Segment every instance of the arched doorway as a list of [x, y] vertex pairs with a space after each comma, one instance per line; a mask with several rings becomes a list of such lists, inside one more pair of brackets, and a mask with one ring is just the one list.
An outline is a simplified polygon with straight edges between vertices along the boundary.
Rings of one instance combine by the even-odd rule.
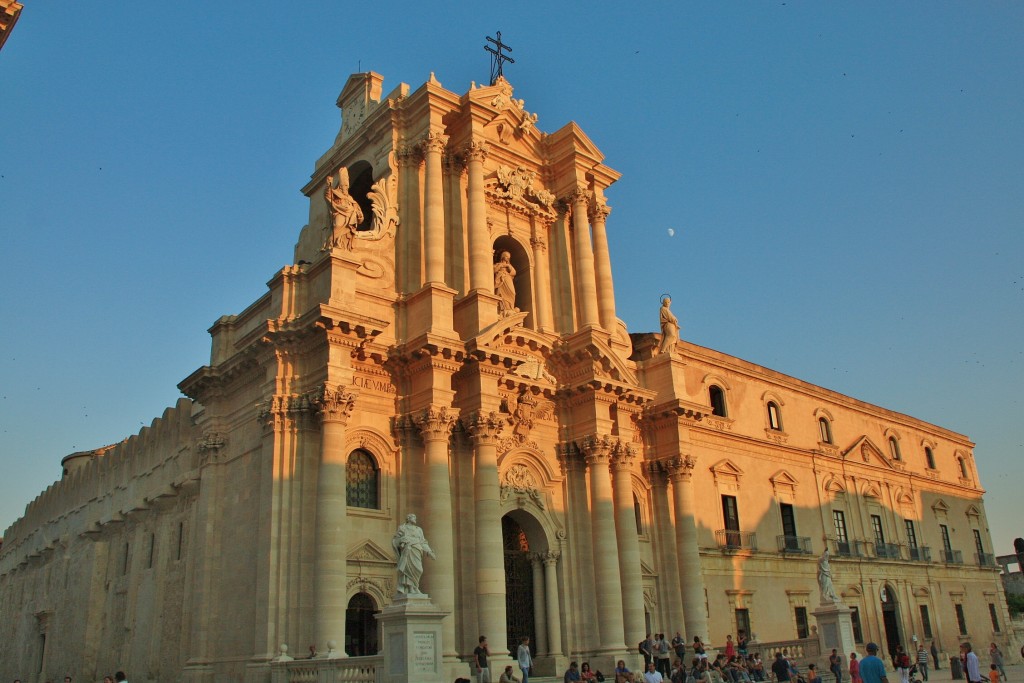
[[890, 585], [884, 584], [880, 594], [882, 617], [887, 650], [892, 658], [897, 648], [902, 642], [899, 621], [898, 603], [896, 593]]
[[525, 532], [518, 522], [509, 515], [502, 517], [502, 526], [506, 583], [506, 616], [509, 652], [515, 653], [521, 640], [525, 635], [530, 638], [531, 654], [536, 654], [537, 641], [535, 630], [533, 579], [529, 543]]
[[363, 656], [374, 655], [378, 653], [377, 623], [374, 614], [378, 612], [376, 604], [372, 597], [366, 593], [360, 592], [353, 596], [349, 602], [346, 612], [345, 649], [346, 654], [350, 656]]

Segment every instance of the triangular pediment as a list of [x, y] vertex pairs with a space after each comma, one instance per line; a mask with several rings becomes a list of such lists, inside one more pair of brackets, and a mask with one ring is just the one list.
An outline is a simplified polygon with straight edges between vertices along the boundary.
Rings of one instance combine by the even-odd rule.
[[933, 503], [931, 507], [933, 511], [937, 514], [943, 514], [948, 513], [949, 509], [948, 505], [944, 501], [940, 499]]
[[856, 459], [864, 462], [870, 464], [883, 466], [888, 469], [892, 470], [896, 469], [893, 465], [891, 460], [884, 453], [870, 438], [865, 435], [858, 439], [841, 454], [844, 459]]
[[641, 560], [641, 575], [647, 577], [653, 577], [658, 574], [652, 569], [650, 565], [645, 562]]
[[392, 553], [384, 549], [372, 540], [367, 539], [359, 544], [349, 552], [347, 557], [348, 561], [354, 561], [373, 564], [380, 564], [395, 565], [395, 559]]
[[780, 470], [771, 476], [770, 479], [771, 483], [776, 486], [782, 486], [794, 489], [798, 482], [791, 474], [784, 470]]
[[738, 478], [745, 473], [734, 463], [730, 460], [726, 458], [718, 461], [709, 468], [717, 476], [723, 476], [727, 477]]
[[964, 514], [968, 517], [981, 517], [981, 510], [976, 505], [972, 504], [968, 506]]

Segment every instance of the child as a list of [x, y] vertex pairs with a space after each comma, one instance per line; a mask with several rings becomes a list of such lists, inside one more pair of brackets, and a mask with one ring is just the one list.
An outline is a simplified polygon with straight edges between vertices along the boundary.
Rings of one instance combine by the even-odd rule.
[[1001, 678], [1000, 673], [996, 664], [991, 664], [990, 667], [989, 677], [990, 683], [1000, 683]]

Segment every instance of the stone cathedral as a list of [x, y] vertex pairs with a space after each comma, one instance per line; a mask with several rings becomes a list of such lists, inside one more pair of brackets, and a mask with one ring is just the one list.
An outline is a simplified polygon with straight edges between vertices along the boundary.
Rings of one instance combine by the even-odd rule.
[[440, 680], [465, 676], [480, 634], [491, 642], [494, 681], [523, 637], [529, 637], [536, 675], [560, 675], [571, 659], [610, 671], [619, 657], [638, 667], [637, 643], [652, 631], [701, 638], [712, 647], [743, 631], [757, 643], [816, 643], [817, 559], [829, 549], [836, 592], [851, 614], [854, 641], [909, 645], [914, 638], [953, 653], [960, 637], [1009, 645], [1015, 639], [995, 563], [971, 441], [963, 435], [681, 340], [666, 300], [661, 333], [630, 334], [617, 315], [607, 231], [616, 229], [605, 194], [620, 176], [576, 123], [546, 134], [504, 78], [458, 95], [432, 77], [415, 90], [403, 83], [386, 94], [380, 74], [352, 74], [338, 97], [341, 129], [303, 189], [311, 208], [290, 264], [274, 274], [262, 298], [213, 324], [211, 360], [179, 383], [184, 397], [140, 433], [113, 445], [66, 456], [61, 478], [36, 498], [4, 536], [0, 562], [0, 676], [25, 680], [94, 680], [121, 668], [131, 681], [382, 681], [378, 614], [396, 596], [395, 528], [414, 513], [436, 557], [426, 559], [421, 587], [440, 612]]

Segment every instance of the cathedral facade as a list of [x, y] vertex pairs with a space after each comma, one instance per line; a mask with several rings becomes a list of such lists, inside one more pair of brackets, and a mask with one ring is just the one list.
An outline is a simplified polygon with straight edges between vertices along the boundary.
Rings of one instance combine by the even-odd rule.
[[435, 556], [427, 559], [421, 586], [443, 613], [441, 653], [448, 673], [462, 673], [481, 633], [499, 662], [528, 636], [538, 674], [559, 675], [571, 658], [610, 668], [618, 657], [637, 662], [636, 644], [652, 631], [698, 636], [714, 647], [742, 630], [762, 643], [816, 638], [817, 560], [828, 549], [836, 592], [853, 611], [855, 640], [909, 645], [914, 637], [952, 653], [961, 637], [1009, 644], [1011, 629], [988, 529], [972, 444], [965, 436], [681, 340], [666, 302], [661, 333], [630, 334], [616, 315], [605, 192], [620, 176], [574, 122], [546, 135], [504, 78], [457, 95], [432, 78], [414, 91], [403, 83], [385, 96], [382, 77], [372, 72], [351, 75], [338, 99], [342, 127], [305, 186], [311, 209], [290, 264], [274, 275], [261, 299], [213, 324], [211, 360], [178, 385], [185, 397], [141, 433], [115, 445], [65, 457], [63, 477], [35, 499], [5, 535], [0, 558], [0, 642], [0, 672], [31, 681], [74, 674], [86, 680], [123, 668], [134, 681], [271, 681], [274, 661], [308, 654], [371, 662], [381, 645], [374, 616], [396, 596], [395, 528], [415, 513]]

